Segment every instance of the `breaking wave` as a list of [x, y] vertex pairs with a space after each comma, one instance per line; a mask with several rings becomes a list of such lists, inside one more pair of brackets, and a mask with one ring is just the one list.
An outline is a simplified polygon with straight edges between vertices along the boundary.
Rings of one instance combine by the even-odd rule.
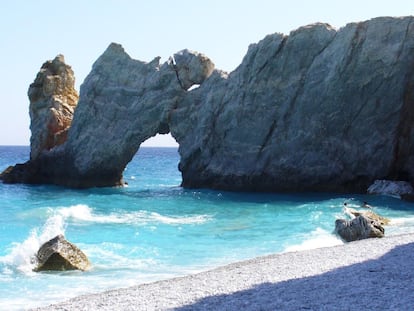
[[159, 223], [172, 225], [193, 224], [202, 224], [212, 219], [212, 216], [208, 215], [165, 216], [155, 212], [142, 211], [130, 212], [125, 212], [111, 213], [107, 215], [95, 213], [93, 211], [89, 206], [80, 204], [58, 209], [58, 213], [66, 219], [71, 219], [76, 221], [80, 221], [100, 223], [127, 224], [136, 224]]

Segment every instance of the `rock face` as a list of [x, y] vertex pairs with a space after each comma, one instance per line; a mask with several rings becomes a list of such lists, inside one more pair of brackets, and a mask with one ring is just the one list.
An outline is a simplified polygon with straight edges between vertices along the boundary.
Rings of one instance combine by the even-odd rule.
[[[171, 133], [179, 144], [180, 161], [179, 168], [182, 173], [184, 187], [201, 187], [245, 191], [309, 191], [364, 192], [375, 179], [384, 179], [414, 181], [414, 35], [414, 17], [390, 18], [384, 17], [345, 26], [337, 31], [328, 25], [319, 23], [299, 28], [288, 35], [272, 34], [250, 47], [240, 66], [230, 74], [215, 69], [213, 64], [205, 55], [185, 50], [176, 54], [167, 62], [161, 65], [158, 57], [148, 64], [131, 59], [119, 45], [113, 43], [96, 62], [81, 88], [81, 94], [66, 143], [41, 153], [35, 160], [17, 167], [1, 177], [7, 182], [21, 182], [52, 183], [75, 187], [110, 186], [122, 184], [122, 172], [143, 141], [158, 133]], [[193, 84], [200, 84], [199, 88], [188, 91]]]
[[217, 71], [198, 89], [188, 94], [172, 113], [170, 129], [180, 146], [182, 178], [185, 187], [208, 187], [233, 190], [289, 191], [365, 191], [375, 177], [399, 178], [412, 181], [414, 174], [413, 156], [414, 70], [414, 37], [410, 35], [414, 30], [413, 17], [399, 19], [380, 18], [357, 24], [350, 24], [337, 31], [325, 24], [316, 24], [300, 28], [285, 36], [279, 34], [269, 35], [260, 42], [250, 47], [241, 65], [229, 75]]
[[31, 159], [36, 159], [43, 150], [49, 150], [56, 146], [65, 142], [67, 137], [67, 132], [71, 124], [74, 111], [78, 101], [78, 95], [74, 87], [75, 81], [74, 74], [70, 66], [66, 65], [62, 55], [58, 55], [54, 60], [45, 62], [41, 68], [35, 80], [29, 87], [28, 94], [30, 101], [30, 105], [29, 109], [31, 121], [30, 129], [32, 134], [31, 139]]
[[405, 181], [397, 181], [381, 180], [377, 180], [368, 188], [367, 192], [370, 194], [378, 194], [389, 195], [393, 196], [410, 195], [414, 194], [414, 192], [413, 188], [411, 184]]
[[90, 269], [90, 263], [86, 255], [76, 246], [65, 239], [63, 235], [59, 235], [42, 245], [38, 251], [37, 258], [38, 264], [34, 271], [48, 271], [52, 270], [56, 271], [75, 270], [80, 270], [84, 271]]
[[186, 50], [178, 53], [169, 61], [161, 65], [159, 56], [149, 63], [133, 60], [120, 45], [112, 43], [96, 62], [81, 87], [81, 94], [68, 135], [68, 141], [63, 145], [41, 153], [39, 158], [17, 166], [2, 177], [5, 182], [50, 183], [80, 188], [89, 187], [122, 185], [122, 174], [125, 167], [135, 154], [142, 142], [153, 136], [170, 132], [169, 124], [170, 114], [187, 93], [186, 89], [193, 85], [202, 83], [213, 71], [214, 65], [208, 58], [199, 53]]

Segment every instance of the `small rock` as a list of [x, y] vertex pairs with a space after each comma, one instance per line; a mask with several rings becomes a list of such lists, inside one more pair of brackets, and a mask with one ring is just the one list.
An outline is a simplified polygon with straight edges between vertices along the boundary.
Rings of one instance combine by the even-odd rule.
[[38, 251], [37, 256], [38, 266], [33, 270], [37, 272], [42, 271], [55, 271], [78, 270], [84, 271], [90, 269], [90, 263], [87, 257], [78, 247], [66, 240], [63, 235], [59, 235], [43, 244]]

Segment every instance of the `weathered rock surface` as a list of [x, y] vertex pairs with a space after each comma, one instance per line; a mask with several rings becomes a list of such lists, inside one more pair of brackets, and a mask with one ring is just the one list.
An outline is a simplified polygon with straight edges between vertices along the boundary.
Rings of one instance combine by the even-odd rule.
[[398, 196], [410, 194], [414, 194], [414, 191], [412, 186], [409, 182], [403, 181], [378, 180], [376, 180], [370, 187], [369, 185], [367, 192], [370, 194], [381, 194], [385, 195]]
[[371, 238], [380, 238], [384, 236], [384, 228], [380, 224], [380, 223], [372, 219], [362, 215], [360, 215], [351, 220], [339, 219], [335, 220], [335, 232], [344, 240], [348, 242], [364, 239]]
[[45, 62], [41, 68], [35, 80], [29, 87], [28, 94], [30, 101], [30, 105], [29, 109], [31, 121], [31, 159], [36, 159], [43, 150], [49, 150], [56, 146], [65, 142], [67, 137], [67, 132], [71, 124], [74, 111], [78, 101], [78, 94], [74, 87], [75, 81], [73, 70], [66, 64], [62, 55], [58, 55], [54, 60]]
[[90, 263], [86, 255], [76, 246], [65, 239], [63, 235], [59, 235], [42, 245], [38, 251], [37, 258], [38, 264], [34, 271], [51, 271], [80, 270], [84, 271], [90, 269]]
[[68, 141], [63, 145], [42, 153], [36, 160], [20, 165], [16, 165], [12, 172], [3, 176], [3, 180], [8, 182], [50, 183], [75, 187], [86, 187], [122, 185], [122, 174], [125, 167], [135, 154], [142, 142], [159, 133], [164, 134], [170, 132], [169, 124], [170, 114], [186, 94], [186, 90], [194, 83], [201, 84], [213, 70], [214, 64], [204, 55], [186, 50], [174, 55], [175, 62], [171, 60], [161, 65], [158, 57], [148, 63], [138, 61], [131, 58], [120, 45], [112, 43], [96, 62], [81, 87], [81, 94], [68, 135]]
[[[287, 36], [280, 34], [269, 35], [257, 44], [251, 45], [241, 65], [230, 74], [216, 70], [208, 58], [198, 53], [183, 51], [178, 53], [168, 62], [160, 65], [158, 57], [148, 64], [131, 59], [119, 45], [112, 44], [96, 62], [81, 88], [81, 95], [65, 144], [43, 152], [37, 159], [19, 167], [2, 177], [7, 182], [33, 182], [52, 183], [76, 187], [109, 186], [122, 184], [122, 172], [143, 141], [157, 133], [171, 133], [179, 144], [180, 162], [179, 167], [183, 177], [183, 186], [255, 191], [365, 191], [375, 179], [384, 179], [414, 181], [414, 35], [414, 17], [398, 18], [384, 17], [345, 26], [337, 31], [328, 25], [319, 23], [299, 28]], [[186, 92], [192, 84], [200, 84], [199, 88]]]
[[278, 34], [270, 35], [257, 44], [251, 46], [241, 65], [229, 75], [216, 72], [198, 89], [190, 92], [172, 113], [170, 128], [172, 133], [180, 145], [181, 167], [184, 187], [207, 187], [234, 190], [287, 191], [365, 191], [374, 179], [381, 178], [412, 180], [414, 176], [413, 154], [414, 70], [414, 37], [410, 35], [414, 30], [413, 17], [403, 18], [380, 18], [357, 24], [350, 24], [337, 31], [325, 24], [317, 24], [299, 28], [287, 36]]

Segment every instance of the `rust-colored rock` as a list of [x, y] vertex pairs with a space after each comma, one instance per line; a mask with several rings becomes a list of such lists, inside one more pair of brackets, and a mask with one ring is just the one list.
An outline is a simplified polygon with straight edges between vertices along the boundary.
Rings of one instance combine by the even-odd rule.
[[78, 94], [74, 87], [75, 81], [73, 70], [65, 63], [63, 55], [59, 55], [52, 61], [48, 61], [43, 64], [33, 83], [29, 87], [28, 94], [30, 101], [30, 109], [31, 124], [30, 126], [32, 134], [31, 139], [31, 159], [36, 159], [43, 150], [49, 150], [56, 146], [65, 142], [67, 137], [67, 131], [71, 124], [74, 111], [78, 101]]

